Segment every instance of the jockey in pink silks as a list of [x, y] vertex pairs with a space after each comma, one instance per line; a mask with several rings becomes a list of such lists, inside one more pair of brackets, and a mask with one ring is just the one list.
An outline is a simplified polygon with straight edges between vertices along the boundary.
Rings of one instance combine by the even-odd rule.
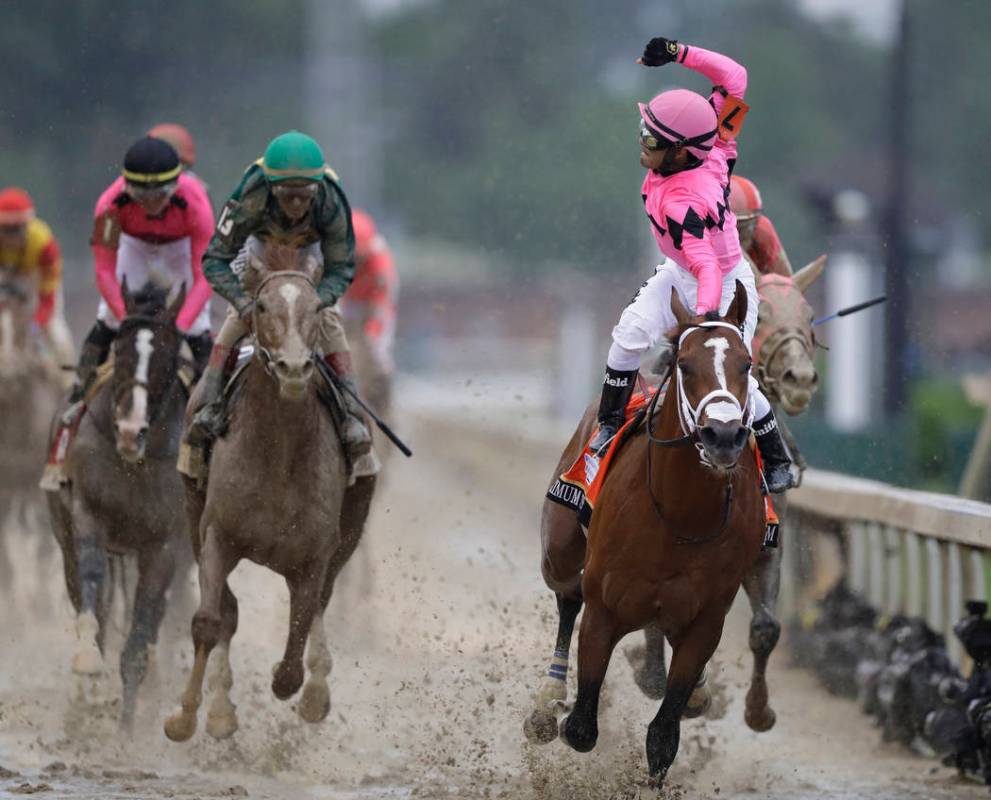
[[[737, 155], [735, 137], [748, 107], [743, 102], [747, 81], [746, 69], [725, 56], [663, 38], [651, 39], [638, 63], [654, 68], [674, 61], [702, 74], [714, 84], [709, 98], [681, 88], [659, 94], [646, 104], [640, 104], [640, 163], [648, 170], [641, 191], [645, 209], [664, 259], [623, 312], [613, 331], [598, 416], [599, 430], [590, 447], [596, 453], [613, 438], [624, 419], [624, 411], [635, 384], [641, 356], [678, 325], [672, 309], [672, 290], [676, 291], [683, 304], [701, 317], [715, 318], [727, 312], [738, 280], [746, 289], [748, 301], [747, 315], [742, 335], [749, 350], [757, 322], [759, 300], [752, 271], [742, 255], [735, 218], [729, 207], [730, 178]], [[750, 376], [750, 396], [755, 420], [753, 428], [763, 460], [768, 487], [774, 493], [792, 487], [791, 460], [778, 432], [771, 405]]]

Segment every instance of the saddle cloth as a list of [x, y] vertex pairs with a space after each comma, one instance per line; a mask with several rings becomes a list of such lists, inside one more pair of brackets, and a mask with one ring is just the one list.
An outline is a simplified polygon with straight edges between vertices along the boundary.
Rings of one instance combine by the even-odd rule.
[[[642, 423], [646, 410], [655, 393], [661, 392], [657, 405], [664, 401], [665, 386], [634, 392], [625, 410], [626, 421], [609, 443], [605, 452], [600, 456], [595, 455], [588, 446], [600, 428], [596, 425], [578, 457], [569, 469], [557, 477], [546, 494], [546, 498], [576, 512], [580, 523], [584, 528], [588, 528], [596, 502], [615, 454]], [[776, 538], [779, 521], [769, 494], [764, 490], [763, 465], [759, 450], [750, 440], [758, 465], [758, 477], [764, 498], [767, 531], [765, 539], [766, 546], [776, 546]]]

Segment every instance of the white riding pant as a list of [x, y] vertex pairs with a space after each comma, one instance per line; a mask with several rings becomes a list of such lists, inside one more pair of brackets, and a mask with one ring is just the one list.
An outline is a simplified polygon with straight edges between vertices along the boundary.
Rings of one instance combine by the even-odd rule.
[[[671, 260], [666, 260], [657, 266], [654, 274], [640, 288], [636, 296], [624, 310], [612, 333], [613, 342], [607, 358], [607, 366], [612, 369], [626, 371], [639, 369], [642, 354], [654, 346], [670, 331], [679, 326], [671, 306], [671, 292], [675, 290], [686, 309], [694, 312], [697, 302], [698, 280]], [[758, 318], [759, 298], [753, 272], [746, 260], [741, 258], [736, 267], [724, 276], [719, 311], [722, 316], [726, 313], [735, 296], [736, 281], [740, 281], [746, 290], [748, 302], [743, 334], [746, 347], [750, 352]], [[750, 394], [754, 403], [755, 419], [760, 420], [771, 411], [769, 402], [760, 390], [755, 377], [751, 374], [749, 381]]]
[[[119, 282], [126, 276], [130, 292], [135, 292], [150, 281], [161, 286], [176, 286], [184, 281], [188, 292], [193, 286], [193, 275], [191, 253], [191, 241], [189, 237], [162, 244], [154, 244], [120, 233], [117, 253], [116, 276]], [[208, 332], [210, 328], [210, 302], [209, 299], [186, 333], [195, 336]], [[105, 300], [101, 300], [97, 316], [100, 321], [115, 331], [119, 326], [119, 322]]]

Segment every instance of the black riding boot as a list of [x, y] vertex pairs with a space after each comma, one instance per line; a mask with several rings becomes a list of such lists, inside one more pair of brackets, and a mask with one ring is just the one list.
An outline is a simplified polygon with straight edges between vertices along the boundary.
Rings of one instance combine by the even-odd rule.
[[607, 366], [603, 386], [598, 414], [599, 431], [590, 444], [591, 451], [597, 453], [614, 437], [625, 420], [625, 409], [634, 387], [638, 370], [626, 371], [612, 369]]
[[772, 410], [763, 418], [754, 424], [754, 433], [764, 466], [764, 475], [769, 491], [773, 493], [782, 493], [794, 485], [793, 477], [790, 469], [792, 462], [787, 449], [780, 435], [775, 417]]
[[82, 409], [82, 403], [87, 393], [95, 381], [99, 367], [107, 360], [116, 332], [101, 321], [97, 321], [91, 329], [83, 343], [76, 371], [76, 378], [69, 396], [69, 406], [63, 415], [63, 422], [68, 426]]
[[213, 345], [213, 339], [211, 333], [207, 332], [200, 335], [194, 336], [187, 336], [186, 340], [193, 355], [197, 376], [202, 375], [208, 364]]

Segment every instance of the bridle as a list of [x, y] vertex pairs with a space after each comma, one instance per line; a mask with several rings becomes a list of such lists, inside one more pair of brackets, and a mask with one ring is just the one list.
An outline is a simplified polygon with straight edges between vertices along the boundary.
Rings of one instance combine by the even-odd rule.
[[[742, 332], [737, 326], [721, 321], [706, 321], [686, 328], [680, 335], [661, 387], [674, 375], [675, 400], [679, 413], [679, 422], [683, 435], [670, 439], [659, 439], [654, 435], [653, 420], [661, 390], [655, 393], [646, 412], [645, 425], [648, 439], [646, 465], [646, 484], [655, 515], [662, 524], [666, 524], [658, 501], [653, 491], [652, 476], [652, 455], [653, 445], [668, 448], [694, 446], [698, 452], [700, 462], [705, 468], [714, 468], [706, 454], [698, 433], [699, 419], [707, 406], [717, 400], [728, 403], [748, 430], [752, 428], [754, 411], [749, 395], [743, 405], [730, 391], [721, 388], [711, 391], [693, 406], [685, 395], [683, 373], [677, 358], [678, 351], [690, 334], [698, 330], [718, 328], [729, 328], [742, 340]], [[722, 536], [729, 519], [733, 498], [733, 488], [731, 478], [727, 473], [722, 519], [719, 528], [709, 535], [699, 538], [673, 535], [677, 544], [705, 544]]]
[[[121, 323], [118, 332], [118, 341], [123, 334], [133, 328], [148, 329], [171, 330], [176, 332], [177, 342], [172, 358], [172, 362], [168, 371], [169, 379], [163, 389], [162, 397], [167, 397], [169, 391], [178, 380], [179, 376], [180, 343], [178, 339], [179, 335], [174, 323], [171, 319], [167, 321], [148, 315], [136, 314], [127, 316]], [[118, 397], [137, 387], [143, 388], [150, 394], [150, 382], [147, 378], [142, 379], [133, 374], [119, 383], [115, 381], [113, 390], [115, 405]], [[148, 419], [149, 428], [155, 423], [167, 404], [162, 402], [156, 405]]]
[[[767, 368], [772, 362], [778, 351], [787, 343], [793, 341], [799, 342], [809, 359], [814, 360], [817, 343], [814, 330], [810, 328], [808, 334], [799, 326], [784, 328], [776, 328], [765, 337], [758, 337], [760, 341], [755, 368], [757, 378], [770, 394], [780, 397], [777, 387], [779, 381], [768, 372]], [[769, 305], [773, 305], [769, 297], [763, 298]], [[772, 283], [771, 286], [780, 286], [780, 283]]]
[[[268, 283], [277, 278], [290, 278], [305, 281], [315, 292], [317, 288], [315, 282], [306, 274], [293, 271], [277, 271], [269, 273], [262, 278], [255, 290], [254, 295], [255, 302], [252, 311], [252, 326], [257, 332], [257, 309], [258, 299], [263, 289]], [[254, 339], [254, 345], [267, 374], [277, 379], [277, 375], [273, 366], [276, 360], [270, 351], [259, 343], [256, 332]], [[311, 361], [315, 359], [315, 354], [311, 351], [310, 356]]]

